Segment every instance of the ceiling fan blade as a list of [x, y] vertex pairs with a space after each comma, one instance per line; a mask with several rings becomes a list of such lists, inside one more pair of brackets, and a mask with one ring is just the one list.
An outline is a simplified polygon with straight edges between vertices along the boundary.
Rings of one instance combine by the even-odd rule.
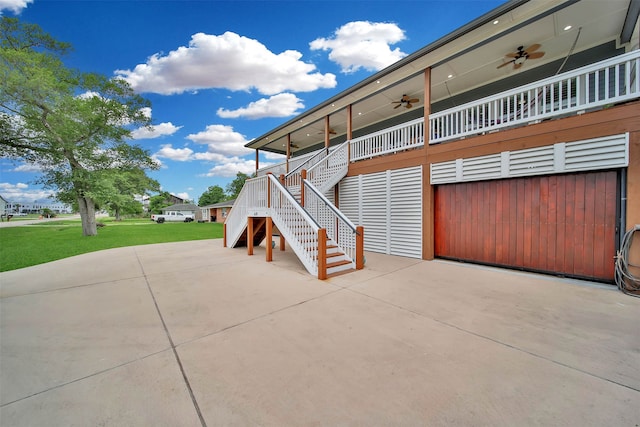
[[510, 61], [509, 61], [502, 64], [497, 67], [497, 69], [499, 69], [508, 65], [515, 62], [514, 61], [514, 60]]
[[400, 108], [399, 107], [403, 104], [399, 103], [397, 104], [399, 105], [394, 106], [394, 109]]
[[540, 48], [542, 46], [539, 44], [534, 44], [530, 46], [523, 52], [530, 54]]
[[514, 69], [518, 69], [522, 67], [522, 63], [514, 63]]
[[412, 107], [412, 105], [409, 101], [406, 106], [407, 109]]
[[419, 99], [415, 98], [411, 98], [413, 99], [409, 99], [408, 102], [411, 103], [415, 103], [419, 102]]
[[531, 59], [537, 59], [543, 57], [545, 54], [545, 52], [534, 52], [530, 54], [528, 54], [528, 58]]
[[408, 102], [409, 100], [409, 96], [405, 94], [405, 95], [402, 96], [401, 101], [404, 102]]

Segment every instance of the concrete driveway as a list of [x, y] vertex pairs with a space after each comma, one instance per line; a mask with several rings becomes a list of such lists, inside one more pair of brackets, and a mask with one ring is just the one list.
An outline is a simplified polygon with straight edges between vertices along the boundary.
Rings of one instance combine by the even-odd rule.
[[263, 246], [250, 258], [243, 249], [223, 249], [220, 239], [122, 248], [87, 254], [0, 275], [0, 425], [5, 426], [452, 426], [509, 426], [532, 425], [579, 426], [640, 426], [640, 299], [621, 294], [615, 287], [440, 261], [430, 262], [368, 253], [366, 269], [323, 282], [309, 276], [291, 252], [274, 251], [274, 263], [265, 263]]

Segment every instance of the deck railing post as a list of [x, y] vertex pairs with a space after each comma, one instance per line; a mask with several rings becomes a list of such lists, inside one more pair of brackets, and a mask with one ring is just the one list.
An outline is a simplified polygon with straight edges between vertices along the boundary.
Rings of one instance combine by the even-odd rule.
[[254, 225], [254, 218], [252, 217], [248, 217], [247, 220], [247, 249], [248, 255], [253, 255], [253, 247]]
[[226, 224], [227, 223], [223, 224], [223, 247], [227, 248], [227, 229]]
[[273, 253], [273, 234], [272, 227], [273, 225], [271, 217], [267, 217], [266, 220], [266, 261], [270, 263], [273, 259], [272, 251]]
[[327, 236], [326, 229], [322, 228], [318, 230], [318, 280], [325, 280], [327, 277], [327, 267], [326, 256], [327, 240]]
[[364, 268], [364, 230], [363, 226], [357, 226], [356, 229], [356, 269], [359, 270]]

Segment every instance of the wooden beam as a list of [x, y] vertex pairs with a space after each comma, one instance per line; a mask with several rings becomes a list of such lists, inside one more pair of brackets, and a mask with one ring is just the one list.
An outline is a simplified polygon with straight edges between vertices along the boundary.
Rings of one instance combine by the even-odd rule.
[[254, 218], [252, 217], [248, 217], [247, 220], [247, 251], [248, 255], [253, 255], [253, 246], [254, 224]]
[[326, 262], [327, 238], [326, 229], [323, 228], [318, 230], [318, 280], [325, 280], [327, 277], [327, 260]]
[[364, 230], [363, 226], [357, 226], [356, 229], [356, 269], [359, 270], [364, 268]]
[[[434, 259], [435, 253], [435, 240], [434, 231], [435, 227], [434, 223], [435, 219], [434, 189], [430, 181], [430, 169], [428, 166], [423, 166], [423, 177], [422, 184], [423, 188], [422, 207], [422, 221], [423, 225], [422, 236], [422, 259], [429, 260]], [[430, 131], [429, 128], [429, 117], [431, 113], [431, 68], [425, 68], [424, 73], [424, 152], [427, 165], [430, 161], [429, 148]]]
[[273, 259], [273, 223], [271, 217], [267, 217], [266, 220], [266, 261], [270, 263]]
[[259, 168], [259, 149], [256, 149], [255, 158], [255, 167], [256, 175]]
[[287, 135], [286, 142], [287, 140], [286, 147], [286, 173], [290, 172], [289, 171], [289, 160], [291, 156], [291, 135], [289, 132]]
[[[347, 140], [351, 140], [353, 137], [353, 130], [352, 109], [352, 104], [347, 105], [347, 131], [346, 136]], [[349, 143], [348, 148], [348, 163], [350, 163], [350, 154], [351, 156], [350, 149], [351, 145]]]
[[224, 223], [223, 226], [223, 247], [227, 248], [227, 230], [226, 223]]
[[324, 138], [325, 148], [329, 148], [330, 144], [330, 118], [328, 114], [326, 117], [325, 115], [324, 126]]

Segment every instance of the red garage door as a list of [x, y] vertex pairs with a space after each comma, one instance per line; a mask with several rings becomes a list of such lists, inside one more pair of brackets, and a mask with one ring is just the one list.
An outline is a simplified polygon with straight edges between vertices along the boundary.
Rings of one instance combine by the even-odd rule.
[[437, 186], [435, 193], [435, 256], [537, 271], [550, 272], [577, 277], [612, 281], [614, 276], [615, 236], [617, 196], [617, 172], [605, 171], [452, 184]]

